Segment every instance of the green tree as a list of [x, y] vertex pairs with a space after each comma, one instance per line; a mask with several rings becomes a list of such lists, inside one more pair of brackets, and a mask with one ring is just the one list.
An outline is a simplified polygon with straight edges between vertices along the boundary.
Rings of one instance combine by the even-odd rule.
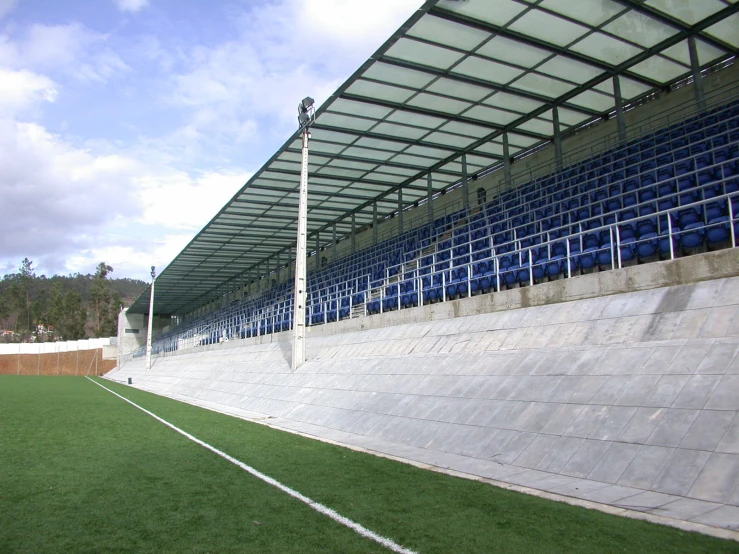
[[87, 310], [82, 304], [81, 297], [78, 291], [71, 289], [64, 291], [60, 282], [52, 284], [47, 312], [48, 324], [54, 328], [54, 337], [64, 340], [77, 340], [86, 338], [85, 327], [87, 316]]
[[[48, 328], [49, 324], [49, 318], [48, 314], [49, 308], [49, 290], [46, 288], [42, 288], [35, 293], [35, 299], [32, 300], [31, 307], [32, 320], [36, 329], [38, 325], [42, 325]], [[37, 340], [44, 341], [49, 337], [41, 333], [37, 333]]]
[[90, 292], [92, 319], [92, 326], [93, 336], [98, 337], [105, 337], [116, 335], [117, 315], [121, 302], [120, 296], [118, 292], [112, 290], [110, 282], [106, 277], [113, 272], [113, 268], [102, 261], [97, 267]]
[[63, 330], [65, 340], [78, 340], [87, 338], [85, 330], [87, 319], [87, 309], [83, 306], [80, 294], [75, 290], [68, 290], [64, 296], [64, 308], [65, 316]]
[[11, 303], [9, 295], [6, 290], [0, 290], [0, 328], [7, 329], [8, 319], [11, 313]]
[[16, 330], [19, 334], [24, 335], [30, 334], [33, 330], [31, 311], [31, 287], [36, 276], [33, 267], [33, 262], [26, 258], [24, 258], [17, 274], [13, 275], [9, 291], [12, 304], [17, 314], [16, 321]]
[[62, 329], [64, 317], [64, 292], [60, 280], [53, 283], [50, 291], [47, 312], [47, 324], [54, 328], [54, 333], [57, 337], [62, 336]]

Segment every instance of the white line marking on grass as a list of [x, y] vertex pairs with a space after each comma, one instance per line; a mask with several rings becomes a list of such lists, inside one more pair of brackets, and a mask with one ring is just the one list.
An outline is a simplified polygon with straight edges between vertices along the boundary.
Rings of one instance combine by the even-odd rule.
[[274, 479], [197, 438], [137, 404], [92, 379], [87, 377], [90, 381], [133, 406], [192, 441], [223, 458], [261, 480], [275, 487], [302, 502], [318, 512], [349, 528], [364, 537], [372, 540], [390, 550], [399, 554], [416, 554], [415, 552], [402, 546], [387, 538], [381, 536], [353, 521], [339, 514], [335, 511], [322, 504], [318, 503]]

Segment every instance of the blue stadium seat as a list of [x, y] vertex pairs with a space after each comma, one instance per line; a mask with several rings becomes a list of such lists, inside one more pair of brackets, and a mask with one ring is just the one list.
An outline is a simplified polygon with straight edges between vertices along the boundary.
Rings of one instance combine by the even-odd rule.
[[705, 232], [703, 223], [696, 221], [696, 222], [685, 225], [679, 236], [679, 241], [682, 248], [687, 249], [693, 249], [702, 246]]

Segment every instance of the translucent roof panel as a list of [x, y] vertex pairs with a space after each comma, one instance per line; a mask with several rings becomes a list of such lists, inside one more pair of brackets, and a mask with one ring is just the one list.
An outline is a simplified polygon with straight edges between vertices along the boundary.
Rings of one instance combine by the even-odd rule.
[[615, 36], [633, 43], [645, 48], [653, 46], [677, 33], [678, 29], [661, 23], [655, 19], [640, 13], [628, 11], [612, 22], [603, 27], [604, 30]]
[[477, 53], [494, 59], [503, 61], [526, 68], [531, 68], [551, 56], [551, 53], [543, 49], [522, 42], [500, 36], [497, 36], [491, 40], [477, 50]]
[[587, 9], [583, 9], [582, 3], [570, 0], [542, 0], [541, 7], [551, 10], [591, 26], [597, 26], [619, 14], [625, 10], [623, 6], [611, 0], [599, 0], [588, 3]]
[[690, 69], [681, 64], [678, 64], [662, 56], [657, 55], [651, 57], [644, 61], [630, 68], [633, 72], [656, 80], [665, 83], [682, 75]]
[[520, 96], [503, 92], [497, 92], [497, 93], [483, 101], [484, 104], [505, 109], [520, 113], [529, 113], [542, 106], [542, 103]]
[[574, 51], [589, 56], [607, 63], [613, 66], [618, 65], [642, 52], [643, 49], [614, 38], [608, 35], [602, 33], [596, 32], [584, 38], [570, 48]]
[[452, 121], [439, 128], [442, 131], [475, 137], [479, 138], [485, 136], [490, 133], [490, 128], [482, 127], [465, 123]]
[[593, 110], [603, 112], [611, 110], [615, 106], [615, 101], [613, 97], [608, 95], [590, 90], [592, 91], [584, 91], [570, 100], [570, 103]]
[[[620, 83], [621, 95], [623, 99], [630, 99], [641, 95], [649, 91], [650, 87], [627, 77], [621, 76], [619, 77]], [[609, 95], [614, 95], [614, 90], [613, 79], [609, 79], [595, 86], [594, 89]]]
[[393, 154], [391, 151], [386, 151], [372, 150], [364, 148], [350, 147], [343, 152], [343, 155], [353, 157], [370, 159], [384, 161], [388, 160]]
[[558, 109], [558, 113], [559, 119], [561, 124], [572, 126], [583, 122], [593, 117], [576, 111], [561, 107]]
[[321, 118], [321, 125], [343, 128], [353, 130], [358, 130], [365, 131], [372, 127], [377, 122], [374, 120], [365, 119], [343, 115], [339, 115], [330, 113], [324, 113]]
[[435, 75], [424, 72], [400, 67], [380, 62], [375, 62], [364, 72], [363, 77], [369, 79], [381, 81], [392, 84], [416, 88], [422, 88], [435, 79]]
[[484, 122], [490, 123], [497, 126], [501, 126], [506, 125], [520, 118], [520, 114], [501, 110], [485, 106], [477, 105], [464, 112], [464, 116], [469, 117]]
[[389, 121], [422, 127], [432, 129], [440, 126], [444, 124], [447, 120], [437, 117], [414, 113], [407, 111], [397, 110], [386, 119]]
[[539, 10], [533, 10], [528, 12], [510, 25], [510, 29], [546, 42], [559, 46], [565, 46], [571, 43], [588, 32], [588, 28], [582, 25], [577, 24]]
[[[334, 226], [342, 235], [351, 231], [352, 216], [361, 227], [372, 221], [373, 204], [383, 216], [396, 211], [399, 190], [407, 203], [426, 199], [426, 175], [431, 174], [435, 193], [460, 180], [464, 155], [471, 176], [501, 163], [505, 136], [511, 156], [518, 157], [533, 148], [548, 147], [553, 137], [553, 108], [557, 106], [560, 130], [609, 117], [615, 106], [613, 74], [618, 75], [622, 97], [629, 103], [656, 90], [662, 91], [691, 73], [688, 39], [694, 36], [702, 68], [736, 55], [739, 44], [738, 4], [728, 0], [442, 0], [424, 3], [368, 60], [319, 107], [311, 133], [309, 162], [308, 242], [314, 245], [318, 233], [325, 247]], [[244, 283], [293, 258], [295, 244], [302, 141], [297, 129], [159, 276], [156, 313], [182, 314], [230, 292], [234, 282]], [[132, 314], [148, 311], [147, 291], [131, 306]]]
[[386, 122], [382, 122], [373, 128], [373, 132], [383, 134], [390, 135], [395, 137], [413, 140], [418, 140], [429, 132], [427, 129], [422, 129], [405, 125], [400, 125]]
[[396, 163], [405, 164], [422, 168], [431, 167], [429, 166], [434, 165], [434, 160], [430, 158], [425, 158], [417, 156], [413, 156], [405, 154], [398, 154], [392, 158], [392, 161]]
[[566, 83], [562, 81], [537, 74], [529, 73], [514, 82], [511, 86], [522, 90], [535, 93], [539, 95], [548, 97], [555, 98], [570, 91], [575, 88], [575, 85]]
[[460, 24], [456, 23], [434, 16], [428, 16], [423, 18], [419, 21], [408, 31], [408, 35], [444, 45], [467, 50], [472, 50], [478, 46], [484, 41], [490, 38], [490, 33], [489, 33]]
[[392, 110], [386, 107], [340, 98], [338, 98], [326, 106], [328, 110], [352, 115], [359, 114], [376, 119], [381, 119], [387, 116]]
[[709, 27], [706, 31], [708, 34], [735, 48], [739, 48], [739, 14], [733, 14], [727, 18]]
[[470, 103], [450, 98], [443, 97], [433, 94], [421, 93], [409, 100], [408, 105], [420, 107], [439, 112], [450, 114], [458, 114], [472, 105]]
[[540, 134], [544, 136], [552, 135], [553, 131], [552, 121], [546, 121], [536, 118], [528, 121], [518, 126], [519, 129], [530, 131]]
[[693, 25], [726, 7], [724, 3], [719, 0], [682, 0], [678, 2], [674, 0], [646, 0], [646, 4], [664, 13], [689, 25]]
[[471, 56], [466, 58], [453, 68], [452, 72], [495, 83], [503, 84], [507, 83], [523, 74], [523, 70], [509, 65], [502, 64], [476, 56]]
[[461, 59], [463, 55], [455, 51], [410, 39], [403, 38], [398, 41], [387, 51], [386, 55], [395, 58], [412, 62], [418, 64], [443, 69], [449, 69], [453, 64]]
[[322, 129], [318, 129], [313, 132], [312, 137], [315, 141], [320, 141], [333, 142], [343, 144], [350, 144], [356, 140], [356, 135], [348, 133], [329, 130]]
[[402, 103], [413, 95], [413, 91], [384, 84], [376, 83], [360, 79], [356, 81], [347, 89], [347, 93], [359, 96]]
[[435, 143], [451, 146], [459, 148], [464, 148], [476, 141], [475, 137], [466, 137], [439, 132], [434, 132], [427, 137], [428, 140]]
[[512, 132], [508, 134], [509, 144], [514, 145], [525, 147], [531, 146], [537, 142], [536, 140], [526, 136]]
[[386, 150], [391, 152], [395, 152], [398, 150], [399, 146], [402, 147], [403, 143], [400, 143], [392, 141], [378, 139], [374, 138], [365, 137], [357, 140], [354, 144], [358, 146], [383, 150]]
[[[698, 55], [699, 63], [706, 64], [719, 58], [725, 54], [725, 52], [714, 47], [701, 39], [696, 39], [696, 48]], [[690, 60], [688, 41], [684, 40], [673, 46], [663, 51], [663, 55], [673, 60], [683, 64], [689, 67], [691, 63]]]
[[454, 97], [473, 102], [479, 101], [491, 94], [490, 89], [480, 86], [472, 85], [445, 78], [440, 78], [426, 88], [427, 91]]
[[406, 153], [416, 155], [439, 159], [445, 158], [454, 154], [454, 152], [449, 150], [444, 150], [442, 149], [416, 145], [408, 147], [405, 151]]
[[565, 80], [581, 84], [586, 82], [603, 73], [603, 70], [591, 65], [579, 62], [564, 56], [555, 56], [538, 67], [536, 71], [552, 76], [561, 78]]
[[447, 2], [443, 3], [443, 8], [471, 18], [501, 26], [508, 24], [511, 20], [525, 10], [527, 6], [506, 0], [489, 0], [485, 2]]

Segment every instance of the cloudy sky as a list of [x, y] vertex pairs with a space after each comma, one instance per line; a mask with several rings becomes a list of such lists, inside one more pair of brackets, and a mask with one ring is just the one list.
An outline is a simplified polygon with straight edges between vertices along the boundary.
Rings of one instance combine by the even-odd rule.
[[294, 131], [296, 104], [306, 94], [323, 101], [421, 5], [423, 0], [374, 0], [370, 3], [353, 0], [0, 0], [0, 275], [15, 270], [25, 256], [33, 260], [39, 274], [91, 272], [101, 260], [113, 266], [117, 277], [147, 278], [149, 265], [166, 266], [197, 232]]

